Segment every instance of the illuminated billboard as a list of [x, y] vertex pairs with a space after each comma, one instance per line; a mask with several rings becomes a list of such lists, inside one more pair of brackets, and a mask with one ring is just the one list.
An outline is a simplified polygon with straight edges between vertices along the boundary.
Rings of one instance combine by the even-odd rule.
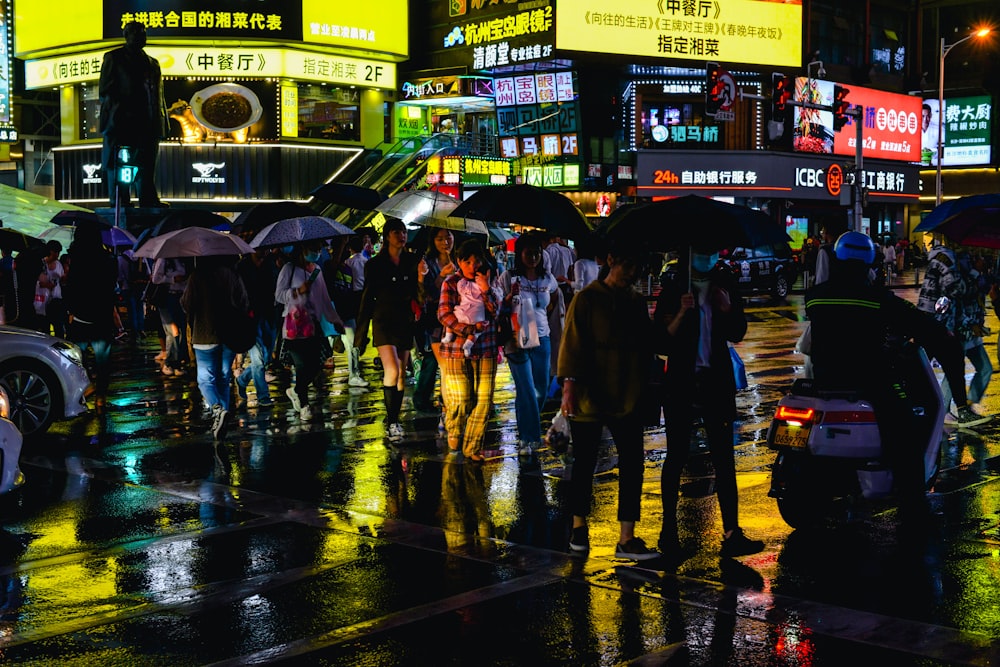
[[[916, 162], [920, 160], [921, 146], [921, 98], [849, 85], [846, 100], [851, 107], [863, 106], [863, 157]], [[852, 156], [856, 154], [856, 127], [852, 118], [838, 133], [834, 131], [833, 113], [829, 111], [795, 106], [794, 114], [793, 149], [797, 151]], [[835, 82], [799, 77], [795, 83], [795, 101], [830, 107], [834, 96]]]
[[574, 0], [559, 3], [556, 8], [556, 49], [702, 61], [708, 60], [799, 67], [802, 63], [802, 1], [776, 2], [761, 0], [714, 0], [710, 2], [657, 2], [653, 0]]
[[300, 42], [354, 49], [401, 59], [408, 55], [408, 21], [406, 0], [380, 0], [376, 2], [332, 3], [327, 0], [261, 0], [251, 3], [240, 0], [72, 0], [53, 0], [45, 2], [18, 2], [16, 8], [15, 54], [23, 58], [103, 41], [121, 41], [123, 26], [132, 20], [146, 24], [149, 40], [187, 39]]
[[[941, 138], [944, 148], [942, 166], [974, 165], [989, 164], [991, 160], [992, 110], [992, 98], [988, 96], [945, 98], [944, 125], [941, 132]], [[921, 163], [925, 165], [936, 165], [938, 134], [938, 98], [924, 98], [921, 119], [922, 138]]]
[[[290, 49], [180, 46], [172, 47], [147, 46], [145, 52], [159, 61], [163, 75], [169, 77], [281, 77], [332, 84], [385, 89], [396, 89], [396, 63]], [[25, 61], [25, 88], [32, 89], [98, 81], [105, 51], [93, 51], [69, 55]]]

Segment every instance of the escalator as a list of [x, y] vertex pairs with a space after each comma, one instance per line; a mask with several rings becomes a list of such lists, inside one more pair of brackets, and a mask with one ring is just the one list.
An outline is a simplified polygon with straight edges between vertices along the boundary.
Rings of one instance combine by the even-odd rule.
[[[455, 156], [482, 154], [483, 143], [478, 135], [436, 134], [431, 136], [422, 136], [405, 139], [385, 150], [381, 159], [374, 163], [352, 183], [356, 185], [377, 190], [385, 199], [403, 190], [425, 176], [429, 159], [436, 156]], [[353, 229], [366, 225], [377, 214], [372, 211], [357, 210], [338, 204], [330, 203], [321, 210], [321, 215], [331, 218]], [[371, 154], [377, 155], [381, 148], [376, 148]], [[338, 174], [338, 181], [344, 182], [343, 176]]]

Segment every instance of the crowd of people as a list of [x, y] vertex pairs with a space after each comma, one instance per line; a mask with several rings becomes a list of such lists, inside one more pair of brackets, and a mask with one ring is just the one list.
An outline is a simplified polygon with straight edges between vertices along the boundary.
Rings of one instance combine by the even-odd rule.
[[[364, 228], [348, 239], [305, 241], [281, 248], [259, 249], [252, 255], [141, 260], [128, 251], [115, 258], [101, 243], [99, 233], [81, 227], [65, 257], [56, 242], [0, 260], [6, 322], [68, 338], [93, 351], [96, 408], [105, 409], [111, 344], [126, 328], [135, 342], [145, 336], [146, 322], [158, 324], [160, 372], [167, 377], [188, 375], [192, 364], [213, 437], [224, 439], [234, 411], [243, 407], [270, 408], [276, 369], [291, 368], [292, 378], [284, 393], [298, 421], [309, 422], [326, 394], [324, 364], [337, 351], [347, 359], [346, 385], [361, 392], [370, 389], [361, 362], [370, 344], [380, 373], [387, 439], [398, 444], [408, 437], [400, 417], [409, 386], [415, 412], [439, 415], [448, 461], [482, 462], [499, 363], [507, 363], [514, 386], [518, 456], [531, 458], [542, 447], [544, 402], [555, 397], [573, 435], [570, 551], [588, 553], [594, 469], [605, 432], [610, 432], [618, 453], [618, 557], [636, 560], [656, 558], [683, 559], [676, 514], [682, 473], [688, 459], [694, 424], [703, 423], [714, 472], [722, 525], [721, 556], [754, 554], [764, 547], [740, 528], [733, 447], [737, 392], [729, 346], [744, 339], [748, 325], [732, 274], [719, 268], [717, 255], [694, 252], [664, 278], [653, 311], [634, 283], [649, 273], [652, 256], [635, 242], [613, 242], [599, 251], [592, 239], [576, 239], [574, 249], [561, 238], [537, 230], [520, 234], [503, 263], [475, 237], [459, 241], [449, 229], [429, 228], [425, 248], [410, 249], [404, 222], [389, 217], [379, 234]], [[989, 258], [940, 246], [932, 248], [918, 307], [960, 341], [976, 372], [967, 393], [954, 379], [944, 387], [947, 404], [956, 399], [953, 420], [969, 425], [985, 420], [981, 401], [993, 371], [984, 345], [985, 296], [1000, 302]], [[667, 448], [661, 474], [663, 516], [655, 550], [636, 534], [643, 478], [643, 435], [652, 373], [661, 374], [655, 408], [657, 424], [662, 409]], [[829, 223], [812, 259], [813, 291], [874, 290], [876, 268], [892, 272], [908, 249], [880, 256], [874, 242], [862, 278], [839, 267], [859, 258], [839, 249], [845, 230]], [[818, 322], [812, 343], [818, 375], [832, 373], [827, 313], [817, 305], [807, 312]], [[945, 351], [934, 330], [915, 317], [913, 326]], [[897, 301], [885, 301], [883, 311], [899, 311]]]

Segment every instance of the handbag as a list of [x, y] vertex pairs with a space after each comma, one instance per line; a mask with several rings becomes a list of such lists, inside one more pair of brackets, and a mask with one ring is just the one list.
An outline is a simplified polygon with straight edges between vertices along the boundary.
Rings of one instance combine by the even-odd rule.
[[316, 332], [316, 325], [310, 313], [304, 304], [292, 304], [284, 318], [284, 338], [291, 340], [313, 337]]
[[34, 297], [34, 309], [37, 315], [41, 316], [45, 316], [48, 302], [52, 291], [48, 288], [40, 286], [40, 284], [36, 284], [36, 287]]
[[734, 373], [736, 388], [738, 390], [746, 389], [748, 386], [747, 376], [744, 363], [733, 345], [729, 345], [729, 351]]
[[531, 349], [540, 346], [539, 330], [536, 313], [534, 306], [534, 300], [530, 295], [522, 294], [517, 305], [518, 328], [515, 343], [518, 349]]

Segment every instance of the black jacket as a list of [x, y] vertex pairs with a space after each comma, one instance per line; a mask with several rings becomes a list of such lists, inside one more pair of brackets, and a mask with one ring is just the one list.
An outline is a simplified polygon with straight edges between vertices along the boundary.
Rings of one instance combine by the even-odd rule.
[[99, 97], [100, 101], [99, 130], [103, 135], [116, 137], [123, 141], [133, 139], [159, 140], [169, 133], [167, 110], [162, 91], [161, 70], [158, 60], [147, 55], [143, 50], [121, 47], [105, 53], [99, 81]]
[[[694, 386], [700, 333], [700, 314], [697, 306], [686, 313], [675, 335], [668, 333], [668, 325], [680, 308], [680, 298], [687, 290], [686, 276], [678, 275], [663, 282], [654, 315], [654, 322], [657, 353], [668, 355], [665, 379], [666, 409], [690, 405]], [[746, 333], [747, 327], [742, 298], [730, 273], [718, 268], [709, 275], [710, 288], [725, 290], [729, 295], [731, 307], [727, 314], [713, 306], [712, 317], [708, 380], [718, 402], [714, 407], [723, 410], [730, 419], [736, 416], [736, 384], [728, 343], [741, 341]]]

